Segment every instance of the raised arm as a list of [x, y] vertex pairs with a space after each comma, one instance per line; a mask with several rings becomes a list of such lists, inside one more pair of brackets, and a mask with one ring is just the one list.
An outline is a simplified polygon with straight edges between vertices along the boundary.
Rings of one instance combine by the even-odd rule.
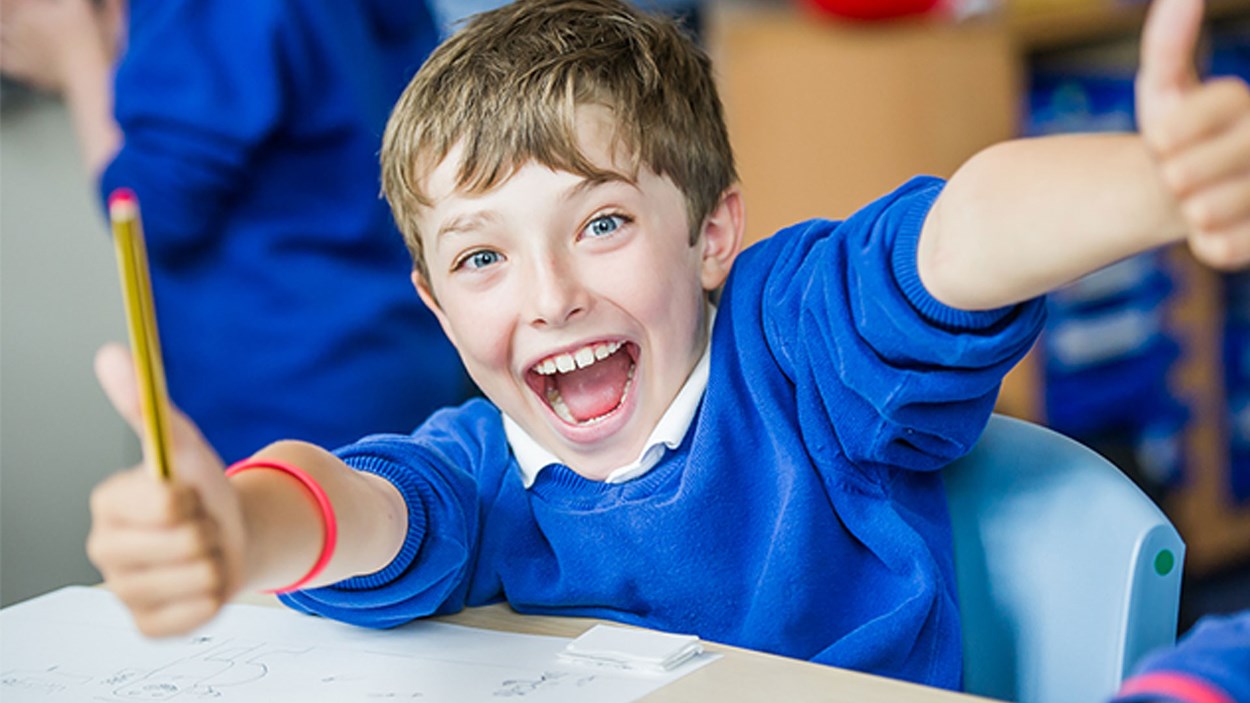
[[[177, 481], [167, 484], [157, 481], [145, 465], [113, 476], [98, 486], [91, 497], [92, 525], [87, 552], [109, 586], [130, 610], [140, 630], [152, 637], [186, 632], [210, 620], [226, 602], [242, 590], [278, 589], [299, 581], [318, 560], [323, 548], [323, 515], [308, 487], [285, 472], [263, 469], [245, 470], [227, 480], [220, 460], [185, 415], [172, 412], [172, 459]], [[325, 491], [337, 521], [337, 546], [322, 572], [304, 587], [315, 587], [383, 569], [401, 549], [407, 527], [406, 508], [398, 491], [384, 479], [352, 470], [330, 453], [308, 444], [289, 441], [267, 446], [252, 459], [273, 460], [298, 466]], [[118, 346], [103, 348], [97, 359], [97, 373], [109, 399], [137, 433], [142, 431], [137, 390], [129, 355]]]
[[1003, 143], [977, 154], [954, 175], [926, 221], [918, 250], [920, 276], [932, 295], [951, 306], [966, 309], [990, 309], [1039, 295], [1122, 258], [1187, 237], [1196, 256], [1211, 265], [1228, 269], [1250, 263], [1250, 89], [1239, 79], [1198, 82], [1192, 60], [1201, 22], [1202, 0], [1156, 0], [1145, 25], [1137, 87], [1139, 134], [1068, 135]]
[[9, 0], [0, 19], [0, 72], [39, 89], [61, 95], [69, 109], [84, 164], [92, 178], [97, 178], [120, 147], [122, 135], [112, 113], [112, 67], [124, 14], [119, 0], [110, 0], [97, 4], [87, 0]]

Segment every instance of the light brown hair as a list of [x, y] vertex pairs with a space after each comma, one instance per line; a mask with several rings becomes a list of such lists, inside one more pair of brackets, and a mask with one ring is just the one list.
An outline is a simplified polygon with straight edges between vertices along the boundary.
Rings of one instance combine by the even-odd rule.
[[[619, 0], [520, 0], [475, 17], [433, 52], [399, 99], [386, 128], [381, 152], [383, 189], [419, 273], [429, 280], [415, 218], [419, 208], [433, 204], [423, 188], [425, 180], [456, 144], [464, 145], [456, 186], [469, 194], [490, 191], [530, 161], [597, 180], [635, 176], [640, 165], [669, 178], [685, 196], [693, 244], [705, 217], [716, 208], [723, 192], [738, 179], [708, 56], [670, 19], [644, 12]], [[615, 122], [615, 146], [632, 160], [632, 174], [608, 173], [594, 166], [577, 146], [576, 108], [587, 105], [607, 107]]]

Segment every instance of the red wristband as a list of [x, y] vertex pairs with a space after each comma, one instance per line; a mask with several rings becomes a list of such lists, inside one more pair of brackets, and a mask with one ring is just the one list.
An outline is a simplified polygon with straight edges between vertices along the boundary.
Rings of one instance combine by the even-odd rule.
[[323, 525], [323, 543], [321, 551], [316, 561], [307, 573], [301, 578], [287, 586], [263, 591], [267, 593], [280, 594], [298, 590], [321, 573], [329, 562], [334, 552], [337, 539], [337, 522], [331, 501], [320, 485], [307, 473], [299, 467], [279, 461], [263, 459], [246, 459], [234, 464], [226, 470], [225, 475], [229, 477], [248, 469], [270, 469], [283, 472], [295, 478], [309, 490], [316, 502], [321, 514]]

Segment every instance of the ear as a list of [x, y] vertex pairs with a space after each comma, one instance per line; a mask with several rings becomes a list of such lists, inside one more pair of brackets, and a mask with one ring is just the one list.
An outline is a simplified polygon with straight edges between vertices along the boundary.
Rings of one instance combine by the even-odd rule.
[[701, 279], [704, 290], [711, 291], [720, 287], [727, 277], [733, 262], [740, 250], [745, 227], [745, 214], [741, 188], [735, 184], [725, 190], [716, 209], [702, 223], [701, 241], [703, 248], [702, 256]]
[[454, 346], [458, 346], [456, 339], [445, 313], [439, 304], [426, 279], [418, 270], [414, 269], [410, 274], [410, 278], [417, 293], [424, 304], [435, 316], [445, 334]]

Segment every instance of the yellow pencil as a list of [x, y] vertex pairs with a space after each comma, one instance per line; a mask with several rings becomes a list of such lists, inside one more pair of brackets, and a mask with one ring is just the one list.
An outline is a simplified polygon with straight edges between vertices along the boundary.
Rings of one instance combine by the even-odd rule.
[[112, 192], [109, 198], [109, 213], [118, 261], [127, 318], [130, 343], [140, 385], [141, 407], [145, 430], [144, 453], [151, 461], [160, 480], [173, 480], [173, 473], [169, 456], [168, 420], [169, 416], [168, 399], [156, 322], [146, 251], [140, 222], [138, 201], [132, 190], [121, 188]]

